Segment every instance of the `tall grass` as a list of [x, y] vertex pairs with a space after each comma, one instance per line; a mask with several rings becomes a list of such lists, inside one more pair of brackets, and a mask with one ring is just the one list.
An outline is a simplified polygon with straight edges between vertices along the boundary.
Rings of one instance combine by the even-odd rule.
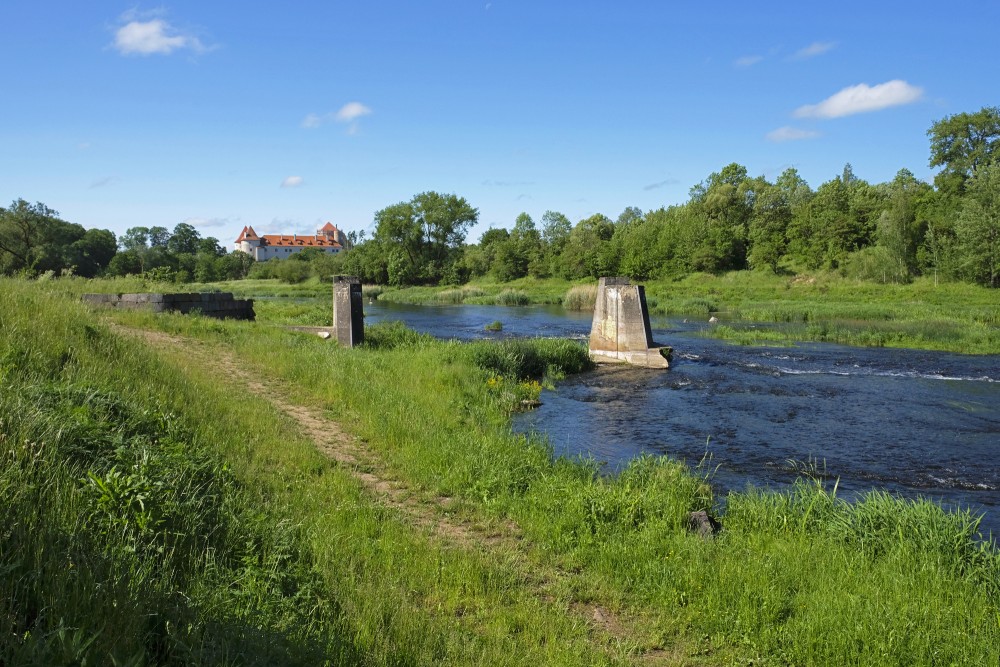
[[76, 308], [59, 305], [7, 280], [0, 295], [0, 454], [0, 494], [5, 519], [0, 541], [0, 663], [14, 665], [95, 664], [217, 664], [238, 658], [244, 664], [313, 664], [326, 659], [346, 665], [361, 661], [334, 600], [324, 592], [301, 527], [282, 519], [280, 508], [262, 512], [259, 498], [231, 472], [228, 465], [175, 406], [169, 392], [158, 395], [137, 376], [176, 389], [178, 383], [164, 377], [166, 370], [135, 344], [119, 340]]
[[486, 292], [474, 287], [467, 286], [459, 288], [452, 288], [437, 292], [434, 296], [434, 302], [448, 304], [458, 304], [484, 296]]
[[[1000, 575], [995, 547], [977, 541], [974, 517], [877, 493], [851, 505], [810, 480], [783, 494], [752, 490], [727, 496], [722, 532], [710, 541], [687, 533], [686, 516], [694, 509], [719, 512], [706, 473], [664, 458], [642, 457], [616, 478], [600, 475], [597, 463], [554, 459], [545, 441], [511, 434], [507, 399], [499, 388], [553, 366], [570, 372], [578, 353], [541, 342], [465, 345], [382, 331], [368, 337], [374, 345], [350, 350], [254, 324], [139, 313], [108, 313], [120, 322], [182, 334], [210, 350], [237, 350], [249, 369], [281, 379], [300, 402], [327, 408], [443, 520], [451, 512], [470, 522], [515, 524], [519, 539], [493, 548], [444, 545], [370, 497], [346, 472], [322, 459], [267, 403], [222, 385], [211, 369], [199, 370], [182, 349], [156, 358], [107, 331], [79, 306], [8, 282], [0, 292], [5, 340], [15, 331], [18, 342], [0, 368], [31, 367], [47, 378], [88, 379], [99, 387], [132, 392], [137, 406], [161, 405], [203, 445], [218, 454], [268, 526], [280, 517], [301, 528], [293, 559], [319, 578], [307, 600], [328, 602], [332, 622], [306, 615], [297, 625], [340, 638], [367, 663], [607, 664], [637, 658], [642, 650], [665, 649], [679, 661], [733, 664], [995, 664], [1000, 652]], [[604, 641], [572, 609], [597, 605], [620, 620], [615, 638]], [[257, 613], [258, 627], [289, 629], [272, 614]], [[30, 336], [31, 313], [42, 313], [43, 336]], [[101, 346], [100, 354], [88, 352], [88, 334]], [[292, 647], [304, 641], [288, 635]]]
[[597, 292], [597, 285], [577, 285], [572, 287], [568, 290], [563, 298], [563, 305], [567, 310], [576, 311], [591, 311], [595, 308]]
[[[526, 574], [506, 558], [486, 558], [474, 549], [440, 545], [363, 491], [358, 480], [320, 455], [270, 403], [220, 383], [214, 368], [200, 369], [184, 347], [152, 355], [142, 342], [115, 335], [81, 305], [42, 293], [34, 286], [5, 280], [0, 293], [0, 416], [0, 496], [8, 523], [0, 534], [0, 664], [480, 664], [605, 664], [621, 652], [590, 643], [585, 627], [523, 584]], [[376, 328], [372, 348], [344, 352], [272, 329], [190, 317], [138, 313], [114, 314], [132, 325], [153, 325], [237, 347], [248, 340], [272, 341], [272, 358], [349, 358], [374, 364], [358, 371], [383, 375], [389, 357], [432, 357], [414, 350], [421, 340], [387, 326]], [[311, 377], [322, 378], [327, 362], [309, 368]], [[337, 409], [342, 416], [352, 411], [346, 402]], [[382, 405], [394, 414], [399, 407], [390, 401]]]
[[495, 302], [497, 305], [510, 306], [519, 306], [528, 305], [530, 302], [529, 296], [520, 290], [510, 289], [505, 289], [495, 296]]

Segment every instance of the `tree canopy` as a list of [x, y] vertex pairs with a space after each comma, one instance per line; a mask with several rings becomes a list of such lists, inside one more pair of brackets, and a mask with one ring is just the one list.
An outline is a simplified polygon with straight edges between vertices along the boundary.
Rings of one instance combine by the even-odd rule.
[[0, 208], [0, 274], [24, 273], [34, 275], [50, 271], [56, 272], [71, 271], [86, 277], [97, 276], [108, 264], [115, 253], [117, 244], [114, 234], [107, 230], [92, 229], [87, 231], [80, 225], [61, 220], [58, 213], [40, 202], [31, 204], [23, 199], [17, 199], [7, 208]]
[[425, 192], [415, 196], [408, 202], [403, 202], [384, 208], [375, 214], [376, 227], [374, 241], [382, 246], [388, 259], [387, 266], [388, 281], [393, 284], [432, 283], [445, 279], [456, 280], [467, 229], [478, 221], [478, 209], [474, 208], [464, 199], [453, 194], [445, 195], [435, 192]]
[[930, 138], [930, 167], [944, 167], [936, 180], [939, 187], [950, 192], [961, 192], [967, 180], [973, 177], [979, 168], [995, 163], [1000, 157], [1000, 107], [984, 107], [977, 112], [953, 114], [934, 123], [927, 133]]

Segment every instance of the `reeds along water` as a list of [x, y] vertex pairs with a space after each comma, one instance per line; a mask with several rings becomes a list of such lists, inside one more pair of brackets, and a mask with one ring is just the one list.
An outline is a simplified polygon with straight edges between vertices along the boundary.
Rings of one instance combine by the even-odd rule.
[[591, 311], [595, 308], [597, 293], [597, 285], [578, 285], [569, 289], [563, 298], [563, 305], [567, 310], [574, 311]]

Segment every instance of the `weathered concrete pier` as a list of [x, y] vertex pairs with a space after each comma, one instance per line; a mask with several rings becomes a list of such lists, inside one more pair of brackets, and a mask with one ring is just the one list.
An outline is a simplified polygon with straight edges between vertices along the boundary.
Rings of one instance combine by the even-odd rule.
[[364, 339], [364, 318], [361, 280], [354, 276], [334, 276], [333, 287], [332, 326], [317, 327], [313, 326], [288, 326], [289, 330], [315, 334], [325, 339], [334, 338], [341, 346], [352, 347], [360, 345]]
[[345, 347], [353, 347], [361, 344], [364, 339], [364, 321], [361, 279], [354, 276], [335, 276], [333, 282], [333, 324], [334, 334], [339, 344]]
[[204, 293], [134, 293], [112, 294], [84, 294], [80, 297], [84, 302], [93, 305], [117, 308], [134, 309], [147, 309], [156, 312], [169, 312], [190, 313], [197, 312], [207, 317], [254, 320], [253, 299], [234, 299], [233, 294], [224, 292], [206, 292]]
[[632, 285], [629, 279], [620, 277], [602, 277], [599, 281], [589, 346], [589, 351], [595, 362], [627, 363], [650, 368], [668, 368], [673, 349], [653, 343], [643, 285]]

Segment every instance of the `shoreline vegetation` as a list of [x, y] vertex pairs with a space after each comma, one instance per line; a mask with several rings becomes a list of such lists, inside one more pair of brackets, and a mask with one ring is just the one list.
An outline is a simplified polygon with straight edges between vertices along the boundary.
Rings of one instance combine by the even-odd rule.
[[[970, 354], [1000, 354], [1000, 310], [994, 289], [961, 283], [936, 283], [933, 278], [918, 278], [908, 284], [877, 284], [844, 278], [833, 272], [780, 276], [760, 272], [737, 271], [719, 275], [695, 274], [672, 281], [635, 281], [644, 284], [651, 317], [696, 318], [718, 317], [720, 325], [706, 329], [705, 334], [739, 344], [792, 345], [798, 342], [826, 342], [857, 346], [924, 349]], [[412, 287], [363, 286], [366, 300], [422, 305], [561, 305], [568, 310], [592, 310], [596, 282], [527, 278], [509, 282], [476, 281], [462, 286]], [[290, 286], [272, 279], [234, 281], [193, 286], [200, 289], [232, 291], [239, 297], [265, 297], [258, 305], [264, 309], [282, 310], [268, 297], [318, 298], [321, 305], [311, 309], [305, 304], [270, 315], [293, 324], [326, 325], [330, 284], [315, 279]]]
[[[0, 492], [8, 522], [0, 537], [0, 664], [268, 664], [401, 665], [405, 664], [590, 665], [647, 664], [995, 664], [1000, 656], [1000, 551], [979, 533], [976, 516], [875, 491], [850, 504], [806, 468], [796, 485], [780, 493], [751, 489], [714, 498], [709, 471], [662, 457], [640, 457], [615, 478], [600, 476], [594, 462], [555, 458], [545, 441], [511, 432], [510, 412], [545, 385], [589, 367], [585, 348], [569, 341], [531, 340], [467, 343], [436, 340], [391, 323], [367, 328], [365, 347], [346, 349], [274, 326], [294, 316], [288, 306], [261, 301], [258, 323], [219, 321], [198, 316], [90, 310], [77, 299], [81, 291], [150, 291], [150, 285], [0, 279]], [[662, 314], [689, 299], [705, 299], [707, 312], [749, 314], [781, 289], [793, 295], [781, 317], [845, 315], [840, 298], [868, 299], [859, 286], [822, 280], [786, 286], [735, 274], [648, 286]], [[929, 313], [995, 328], [985, 290], [942, 289], [920, 280], [898, 291], [875, 292], [857, 312], [887, 323], [915, 321]], [[532, 303], [565, 296], [572, 283], [474, 285], [480, 299], [515, 288]], [[707, 540], [687, 527], [693, 511], [705, 511], [722, 523], [722, 531]], [[319, 283], [287, 296], [326, 297], [330, 286]], [[384, 292], [378, 299], [431, 298], [434, 292]], [[236, 290], [241, 296], [262, 296], [269, 283]], [[298, 316], [318, 306], [304, 300]]]

